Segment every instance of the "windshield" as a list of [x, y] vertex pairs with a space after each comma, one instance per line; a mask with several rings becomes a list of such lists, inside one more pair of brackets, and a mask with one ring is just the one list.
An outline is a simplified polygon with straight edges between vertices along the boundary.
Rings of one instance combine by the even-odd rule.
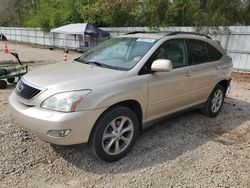
[[88, 64], [94, 64], [97, 66], [99, 66], [121, 70], [128, 70], [134, 67], [140, 60], [152, 47], [157, 41], [156, 39], [138, 38], [114, 38], [116, 39], [111, 39], [104, 42], [97, 46], [98, 47], [93, 48], [80, 57], [76, 59], [76, 61]]

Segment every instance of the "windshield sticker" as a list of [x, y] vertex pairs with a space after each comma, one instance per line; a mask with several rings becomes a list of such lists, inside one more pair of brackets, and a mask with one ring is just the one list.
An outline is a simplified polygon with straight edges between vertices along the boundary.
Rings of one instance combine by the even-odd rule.
[[152, 43], [156, 41], [156, 39], [143, 38], [139, 38], [135, 41], [142, 42], [148, 42]]

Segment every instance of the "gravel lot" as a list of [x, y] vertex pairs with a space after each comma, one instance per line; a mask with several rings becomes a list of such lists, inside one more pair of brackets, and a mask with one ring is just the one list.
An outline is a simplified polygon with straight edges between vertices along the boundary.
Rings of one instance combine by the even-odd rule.
[[[51, 145], [40, 140], [35, 136], [22, 130], [22, 128], [11, 119], [8, 108], [7, 99], [14, 85], [9, 85], [8, 89], [0, 91], [0, 172], [0, 187], [122, 187], [250, 187], [250, 83], [233, 83], [220, 115], [216, 118], [209, 118], [202, 115], [197, 111], [193, 111], [170, 118], [156, 124], [151, 128], [141, 133], [137, 142], [131, 153], [126, 157], [115, 163], [107, 163], [99, 161], [92, 157], [86, 145], [66, 147]], [[33, 61], [40, 62], [31, 64], [31, 68], [36, 68], [41, 65], [56, 62], [61, 60], [63, 51], [33, 48], [24, 45], [12, 44], [16, 50], [24, 54], [28, 51], [27, 55], [22, 55], [25, 61]], [[0, 61], [5, 60], [1, 52]], [[46, 56], [52, 58], [47, 61]], [[78, 55], [73, 53], [72, 57]]]
[[[17, 43], [10, 42], [6, 43], [8, 44], [9, 51], [18, 53], [21, 60], [27, 62], [31, 63], [35, 61], [36, 63], [35, 65], [45, 64], [59, 62], [63, 60], [63, 55], [64, 51], [63, 49], [59, 49], [49, 50], [48, 47], [40, 46], [30, 47], [32, 46], [26, 45], [21, 45]], [[9, 54], [3, 54], [1, 51], [3, 47], [4, 43], [0, 41], [0, 62], [6, 61], [15, 60], [15, 58]], [[67, 55], [69, 60], [75, 58], [79, 56], [79, 53], [74, 52], [70, 51]]]

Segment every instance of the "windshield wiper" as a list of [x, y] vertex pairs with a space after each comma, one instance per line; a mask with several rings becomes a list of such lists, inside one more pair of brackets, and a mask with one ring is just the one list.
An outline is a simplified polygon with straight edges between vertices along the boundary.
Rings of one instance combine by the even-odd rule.
[[97, 62], [92, 61], [94, 62], [90, 61], [89, 61], [79, 58], [77, 58], [74, 60], [82, 63], [94, 65], [102, 67], [106, 66], [104, 65], [106, 64], [104, 64]]
[[108, 68], [116, 70], [128, 70], [126, 68], [118, 67], [105, 64], [97, 62], [89, 62], [89, 64], [93, 64], [100, 67]]
[[74, 60], [76, 61], [87, 64], [92, 65], [94, 65], [100, 67], [112, 69], [117, 70], [129, 70], [126, 68], [118, 67], [109, 65], [94, 61], [89, 61], [82, 59], [78, 58]]
[[87, 61], [87, 64], [90, 64], [95, 65], [101, 67], [105, 67], [106, 65], [107, 64], [103, 64], [99, 62], [93, 61]]

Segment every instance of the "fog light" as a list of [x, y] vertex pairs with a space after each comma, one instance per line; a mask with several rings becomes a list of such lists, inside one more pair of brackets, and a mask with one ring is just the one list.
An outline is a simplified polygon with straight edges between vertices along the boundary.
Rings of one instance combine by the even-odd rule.
[[66, 130], [52, 130], [48, 131], [47, 135], [53, 137], [65, 137], [69, 135], [71, 131], [70, 129]]

